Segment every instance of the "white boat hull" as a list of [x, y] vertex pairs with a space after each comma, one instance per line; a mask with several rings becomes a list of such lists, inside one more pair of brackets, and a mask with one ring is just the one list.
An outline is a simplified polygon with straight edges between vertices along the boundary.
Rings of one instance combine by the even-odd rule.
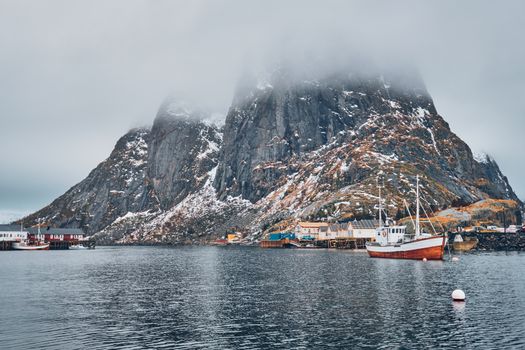
[[39, 244], [37, 245], [27, 244], [23, 242], [16, 242], [18, 243], [13, 243], [13, 244], [12, 248], [15, 250], [24, 250], [28, 251], [41, 250], [49, 250], [49, 244]]
[[417, 239], [406, 243], [382, 245], [370, 244], [366, 246], [369, 257], [381, 258], [412, 259], [443, 260], [444, 248], [446, 241], [446, 236], [433, 236], [431, 237]]

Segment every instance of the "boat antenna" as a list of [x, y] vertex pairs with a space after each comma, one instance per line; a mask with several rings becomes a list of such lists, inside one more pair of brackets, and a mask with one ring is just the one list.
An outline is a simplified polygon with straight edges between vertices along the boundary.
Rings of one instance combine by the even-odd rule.
[[420, 236], [420, 216], [419, 212], [420, 208], [419, 209], [420, 204], [419, 197], [419, 175], [416, 175], [416, 216], [415, 235], [416, 237]]

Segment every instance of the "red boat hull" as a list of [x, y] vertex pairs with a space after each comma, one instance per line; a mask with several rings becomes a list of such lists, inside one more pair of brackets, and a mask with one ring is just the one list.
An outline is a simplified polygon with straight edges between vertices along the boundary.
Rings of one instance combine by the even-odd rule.
[[420, 260], [424, 258], [428, 260], [443, 260], [444, 251], [442, 247], [433, 247], [431, 248], [424, 248], [412, 251], [392, 252], [385, 253], [381, 252], [369, 252], [369, 257], [382, 258], [386, 258], [409, 259], [416, 259]]
[[[446, 237], [442, 236], [437, 237], [424, 238], [408, 244], [403, 244], [394, 248], [390, 247], [379, 248], [375, 247], [367, 247], [367, 250], [370, 257], [377, 258], [410, 259], [415, 259], [419, 260], [423, 259], [432, 260], [443, 260], [444, 248], [446, 241]], [[431, 245], [429, 246], [423, 246], [425, 245]], [[424, 247], [417, 247], [422, 246]]]

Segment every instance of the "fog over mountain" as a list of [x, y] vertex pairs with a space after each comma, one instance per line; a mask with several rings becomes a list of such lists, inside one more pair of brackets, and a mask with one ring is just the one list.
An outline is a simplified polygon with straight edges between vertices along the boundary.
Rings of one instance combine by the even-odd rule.
[[522, 102], [525, 97], [525, 47], [521, 46], [525, 5], [517, 0], [494, 3], [474, 1], [432, 1], [428, 2], [272, 1], [245, 2], [239, 1], [45, 1], [0, 1], [0, 118], [3, 132], [0, 159], [8, 170], [0, 173], [0, 211], [3, 215], [34, 210], [45, 205], [83, 178], [111, 152], [116, 141], [130, 128], [151, 124], [160, 104], [170, 95], [196, 102], [210, 111], [226, 115], [240, 78], [248, 72], [263, 72], [284, 62], [303, 74], [325, 74], [349, 62], [365, 69], [371, 64], [391, 67], [408, 66], [418, 70], [441, 115], [445, 116], [452, 129], [477, 152], [486, 152], [494, 157], [520, 197], [525, 198], [525, 185], [520, 176], [525, 171], [520, 144], [525, 125]]

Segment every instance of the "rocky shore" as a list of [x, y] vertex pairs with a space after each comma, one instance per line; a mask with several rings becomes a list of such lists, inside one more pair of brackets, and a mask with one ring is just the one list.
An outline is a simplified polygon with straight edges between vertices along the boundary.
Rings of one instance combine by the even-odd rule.
[[[475, 250], [480, 251], [525, 251], [525, 233], [505, 233], [496, 232], [492, 233], [462, 233], [462, 237], [465, 238], [470, 237], [479, 239]], [[452, 245], [455, 235], [454, 233], [449, 235], [449, 241]]]

